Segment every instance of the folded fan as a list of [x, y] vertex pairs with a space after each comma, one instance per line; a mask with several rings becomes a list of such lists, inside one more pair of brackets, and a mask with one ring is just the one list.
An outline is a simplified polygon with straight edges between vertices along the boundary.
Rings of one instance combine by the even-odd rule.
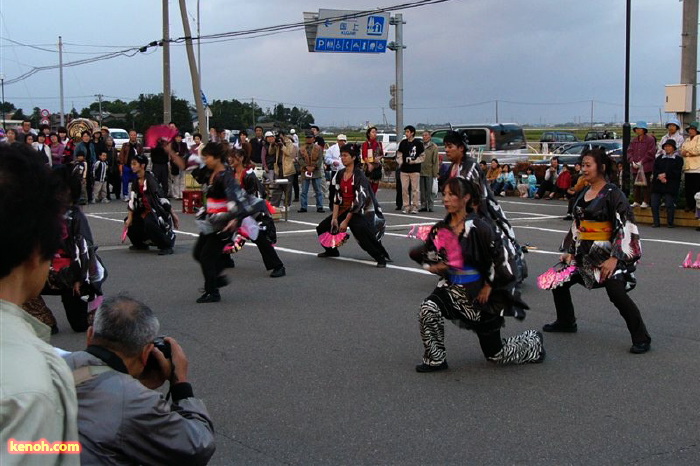
[[538, 288], [545, 290], [550, 290], [558, 287], [571, 280], [571, 278], [577, 267], [573, 264], [570, 265], [559, 261], [554, 267], [552, 267], [542, 274], [537, 278]]

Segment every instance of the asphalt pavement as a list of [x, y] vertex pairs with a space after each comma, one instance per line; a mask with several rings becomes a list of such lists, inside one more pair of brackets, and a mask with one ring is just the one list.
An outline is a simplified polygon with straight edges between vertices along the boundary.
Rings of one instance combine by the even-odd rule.
[[[700, 270], [679, 268], [689, 250], [700, 255], [700, 232], [688, 228], [662, 229], [640, 226], [643, 254], [637, 273], [639, 285], [630, 295], [638, 303], [652, 338], [652, 351], [641, 356], [628, 353], [631, 342], [625, 324], [602, 290], [572, 289], [579, 325], [578, 334], [545, 334], [547, 360], [542, 364], [498, 368], [484, 359], [474, 334], [446, 323], [446, 342], [449, 371], [421, 375], [414, 370], [422, 354], [417, 315], [421, 301], [430, 293], [437, 281], [409, 259], [407, 253], [416, 241], [405, 237], [412, 224], [436, 222], [445, 212], [439, 205], [434, 213], [406, 215], [394, 210], [394, 190], [379, 191], [388, 224], [384, 243], [394, 262], [381, 270], [353, 239], [340, 248], [341, 258], [321, 260], [314, 227], [327, 213], [297, 213], [294, 203], [287, 222], [278, 221], [278, 253], [286, 265], [287, 277], [270, 278], [254, 245], [234, 254], [236, 267], [227, 271], [232, 284], [222, 290], [221, 303], [195, 304], [204, 280], [190, 253], [198, 232], [192, 215], [180, 214], [181, 222], [174, 256], [132, 251], [119, 242], [126, 208], [122, 201], [87, 206], [85, 210], [109, 274], [105, 294], [126, 292], [152, 306], [161, 320], [162, 333], [178, 339], [187, 354], [195, 395], [204, 400], [215, 422], [218, 449], [210, 464], [291, 465], [360, 464], [444, 465], [449, 464], [573, 464], [700, 465], [700, 367], [697, 356], [700, 352]], [[558, 247], [570, 223], [561, 220], [566, 210], [565, 202], [499, 198], [520, 242], [531, 246], [524, 299], [532, 307], [523, 323], [509, 318], [501, 334], [508, 336], [555, 320], [551, 293], [537, 289], [535, 278], [558, 260]], [[58, 318], [61, 332], [53, 337], [53, 344], [67, 350], [84, 349], [85, 336], [71, 331], [58, 299], [46, 298]]]

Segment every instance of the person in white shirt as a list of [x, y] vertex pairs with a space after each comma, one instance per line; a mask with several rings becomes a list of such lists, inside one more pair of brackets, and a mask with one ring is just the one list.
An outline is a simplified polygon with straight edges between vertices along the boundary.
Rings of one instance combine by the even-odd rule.
[[340, 148], [347, 143], [347, 136], [343, 134], [339, 134], [337, 137], [337, 143], [327, 149], [324, 155], [324, 162], [326, 170], [325, 172], [326, 180], [330, 182], [328, 185], [329, 191], [328, 200], [329, 198], [329, 208], [333, 208], [333, 201], [335, 197], [335, 185], [331, 182], [339, 169], [343, 167], [340, 157]]

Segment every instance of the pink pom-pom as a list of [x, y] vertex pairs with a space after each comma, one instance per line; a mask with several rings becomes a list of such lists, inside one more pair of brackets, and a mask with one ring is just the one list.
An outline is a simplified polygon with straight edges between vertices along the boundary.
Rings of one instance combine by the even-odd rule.
[[689, 251], [685, 259], [682, 264], [682, 267], [685, 268], [692, 268], [693, 266], [692, 257], [692, 253], [693, 252]]
[[556, 266], [549, 269], [537, 278], [538, 288], [546, 290], [557, 288], [570, 280], [572, 275], [576, 269], [575, 265], [569, 265], [564, 268], [559, 270]]
[[696, 260], [692, 265], [692, 267], [696, 269], [700, 269], [700, 253], [699, 253]]
[[407, 235], [408, 238], [413, 238], [418, 239], [422, 241], [426, 241], [432, 228], [432, 225], [413, 225]]
[[123, 231], [121, 235], [121, 243], [124, 243], [127, 237], [128, 229], [127, 227], [124, 227]]

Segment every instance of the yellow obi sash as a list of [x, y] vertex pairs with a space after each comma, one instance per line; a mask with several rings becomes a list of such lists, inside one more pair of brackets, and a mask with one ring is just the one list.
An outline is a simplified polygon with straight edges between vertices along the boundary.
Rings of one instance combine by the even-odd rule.
[[604, 241], [610, 241], [613, 229], [612, 222], [593, 221], [587, 220], [581, 220], [579, 227], [579, 239], [583, 240]]

